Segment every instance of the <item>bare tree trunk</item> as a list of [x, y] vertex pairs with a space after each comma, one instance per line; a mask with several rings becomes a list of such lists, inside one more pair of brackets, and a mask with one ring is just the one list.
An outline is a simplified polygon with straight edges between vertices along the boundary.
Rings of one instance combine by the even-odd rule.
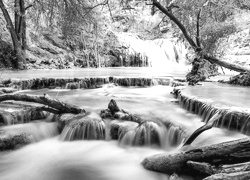
[[84, 113], [85, 111], [85, 110], [79, 107], [73, 105], [67, 104], [57, 99], [54, 99], [45, 94], [43, 95], [45, 96], [40, 96], [21, 94], [2, 94], [4, 95], [0, 95], [0, 102], [9, 100], [20, 101], [32, 102], [41, 104], [46, 105], [56, 110], [55, 112], [58, 112], [59, 114], [64, 113], [75, 113], [73, 114]]
[[15, 68], [20, 69], [25, 69], [25, 54], [23, 50], [22, 49], [22, 45], [18, 39], [18, 36], [15, 30], [14, 26], [12, 22], [9, 14], [3, 2], [3, 0], [0, 0], [0, 7], [2, 11], [7, 24], [7, 29], [9, 30], [12, 40], [14, 48], [14, 52], [16, 56], [16, 59], [14, 64]]
[[236, 140], [208, 146], [203, 147], [184, 152], [173, 154], [165, 153], [152, 156], [145, 158], [142, 163], [145, 168], [151, 170], [171, 174], [175, 172], [184, 172], [187, 168], [187, 162], [190, 161], [203, 162], [220, 164], [227, 163], [227, 164], [234, 163], [238, 163], [245, 162], [250, 160], [250, 151], [249, 153], [250, 145], [250, 138], [243, 138], [245, 139]]
[[[195, 43], [188, 33], [186, 29], [182, 23], [173, 15], [171, 11], [170, 11], [159, 3], [158, 0], [152, 0], [153, 4], [152, 5], [156, 7], [173, 21], [179, 28], [182, 32], [184, 36], [188, 42], [195, 51], [197, 55], [209, 61], [209, 62], [217, 64], [226, 68], [229, 69], [239, 72], [249, 72], [250, 74], [250, 69], [244, 67], [220, 60], [216, 58], [203, 53], [202, 54], [202, 49], [200, 48], [198, 44]], [[200, 17], [199, 13], [197, 19], [199, 19], [199, 15]]]

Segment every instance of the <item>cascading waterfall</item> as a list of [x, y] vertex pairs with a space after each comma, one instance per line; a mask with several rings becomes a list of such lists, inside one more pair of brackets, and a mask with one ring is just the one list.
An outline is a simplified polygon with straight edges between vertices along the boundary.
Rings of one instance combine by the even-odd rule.
[[65, 126], [60, 136], [60, 139], [65, 141], [82, 140], [101, 140], [105, 139], [107, 140], [114, 139], [118, 139], [120, 146], [145, 146], [160, 147], [164, 149], [168, 149], [170, 147], [175, 147], [181, 143], [183, 139], [183, 134], [182, 130], [178, 127], [172, 126], [167, 127], [163, 124], [158, 123], [151, 121], [146, 121], [140, 124], [133, 122], [112, 120], [114, 121], [107, 120], [103, 121], [102, 119], [98, 118], [96, 114], [95, 115], [85, 116], [79, 119], [75, 119]]
[[170, 147], [175, 147], [181, 144], [185, 138], [184, 135], [184, 134], [180, 127], [171, 125], [170, 126], [168, 129], [167, 134], [168, 139], [168, 143]]
[[47, 118], [45, 117], [49, 114], [41, 111], [37, 111], [34, 109], [22, 109], [24, 110], [16, 109], [8, 109], [6, 110], [0, 110], [0, 124], [7, 125], [20, 124], [27, 123], [33, 120], [37, 120]]
[[183, 139], [182, 131], [181, 131], [179, 127], [171, 126], [168, 128], [165, 127], [165, 125], [150, 121], [145, 121], [134, 129], [132, 129], [128, 131], [120, 137], [119, 141], [122, 146], [149, 146], [156, 147], [154, 146], [160, 147], [163, 149], [167, 149], [171, 147], [175, 147], [181, 143]]
[[48, 88], [52, 89], [55, 88], [76, 89], [90, 89], [99, 88], [103, 85], [105, 84], [114, 83], [121, 86], [144, 86], [165, 85], [169, 85], [172, 78], [173, 77], [157, 78], [145, 78], [137, 77], [133, 78], [119, 77], [114, 77], [110, 76], [112, 77], [106, 77], [84, 78], [74, 78], [70, 79], [56, 78], [41, 78], [25, 79], [19, 80], [11, 79], [8, 85], [10, 87], [11, 87], [23, 90], [28, 89], [35, 89]]
[[59, 133], [57, 128], [57, 124], [54, 122], [49, 122], [51, 123], [39, 121], [33, 121], [33, 122], [21, 124], [12, 125], [10, 126], [6, 126], [0, 127], [0, 131], [2, 135], [3, 134], [7, 136], [11, 136], [15, 135], [26, 134], [31, 142], [36, 142], [40, 141], [44, 139], [50, 138], [55, 136]]
[[236, 130], [248, 135], [250, 134], [250, 117], [249, 113], [244, 113], [246, 112], [242, 111], [233, 110], [229, 108], [222, 108], [212, 104], [210, 101], [204, 101], [196, 99], [187, 95], [183, 95], [180, 91], [177, 97], [181, 106], [185, 109], [202, 117], [202, 121], [207, 123], [209, 119], [218, 112], [223, 115], [219, 119], [215, 124], [216, 127], [221, 127], [233, 130]]
[[81, 140], [85, 140], [83, 139], [90, 140], [94, 140], [92, 139], [100, 140], [105, 139], [105, 125], [104, 121], [99, 118], [91, 117], [87, 116], [89, 117], [84, 117], [80, 119], [76, 120], [74, 120], [71, 122], [66, 126], [64, 128], [61, 134], [61, 139], [66, 141]]
[[131, 130], [124, 134], [124, 136], [120, 139], [120, 143], [123, 145], [138, 146], [149, 146], [156, 145], [162, 147], [164, 146], [164, 142], [162, 140], [162, 136], [163, 136], [167, 133], [164, 131], [164, 127], [159, 126], [158, 124], [154, 122], [146, 121], [139, 125], [135, 130]]

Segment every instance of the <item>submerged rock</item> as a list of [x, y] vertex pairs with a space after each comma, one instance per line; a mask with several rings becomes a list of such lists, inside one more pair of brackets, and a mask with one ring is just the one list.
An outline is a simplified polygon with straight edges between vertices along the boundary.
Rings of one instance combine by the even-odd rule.
[[34, 120], [45, 119], [48, 115], [48, 113], [43, 111], [38, 110], [35, 108], [29, 105], [23, 104], [14, 103], [10, 102], [4, 102], [0, 103], [0, 124], [5, 125], [18, 124], [22, 123], [26, 123]]
[[[64, 113], [66, 114], [62, 114], [59, 116], [57, 122], [58, 120], [58, 128], [59, 132], [62, 132], [63, 128], [75, 119], [76, 119], [76, 115], [74, 114], [68, 113]], [[84, 115], [86, 114], [82, 115], [82, 116], [86, 116]], [[80, 114], [79, 116], [81, 116]]]
[[27, 135], [22, 133], [23, 134], [12, 135], [4, 134], [2, 131], [0, 134], [0, 151], [11, 150], [16, 149], [20, 147], [28, 144], [31, 143], [31, 142]]
[[110, 133], [111, 139], [116, 140], [121, 140], [121, 139], [125, 134], [126, 133], [130, 130], [135, 129], [139, 124], [135, 122], [123, 121], [118, 121], [114, 120], [116, 121], [112, 121], [110, 129]]

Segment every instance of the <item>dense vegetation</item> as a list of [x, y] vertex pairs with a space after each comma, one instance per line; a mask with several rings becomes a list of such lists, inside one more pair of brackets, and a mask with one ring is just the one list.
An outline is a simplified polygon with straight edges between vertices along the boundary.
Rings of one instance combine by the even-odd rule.
[[[53, 68], [90, 67], [117, 66], [123, 65], [132, 66], [133, 64], [127, 62], [132, 59], [127, 54], [126, 47], [118, 41], [117, 33], [126, 33], [143, 40], [151, 40], [159, 38], [174, 37], [183, 41], [186, 37], [174, 21], [155, 6], [154, 2], [158, 2], [184, 26], [190, 38], [194, 40], [195, 46], [191, 45], [186, 42], [186, 47], [190, 49], [187, 60], [192, 62], [196, 57], [200, 58], [201, 53], [217, 58], [221, 58], [225, 55], [226, 49], [220, 46], [220, 40], [240, 31], [243, 26], [234, 20], [236, 16], [243, 13], [249, 14], [250, 4], [247, 0], [204, 0], [200, 1], [192, 0], [191, 1], [181, 0], [138, 1], [132, 0], [100, 0], [88, 1], [66, 0], [62, 1], [58, 0], [49, 1], [41, 0], [31, 0], [27, 1], [21, 0], [0, 0], [0, 5], [2, 12], [0, 16], [0, 53], [1, 67], [12, 67], [20, 69], [29, 68], [37, 68], [36, 64], [49, 66]], [[140, 54], [135, 54], [133, 58], [135, 64], [140, 66]], [[215, 67], [208, 64], [206, 67]]]

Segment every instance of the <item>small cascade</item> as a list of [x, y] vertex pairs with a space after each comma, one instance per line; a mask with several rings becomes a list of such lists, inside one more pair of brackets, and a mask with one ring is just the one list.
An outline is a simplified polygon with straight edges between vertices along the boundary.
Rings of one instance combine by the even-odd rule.
[[10, 113], [2, 112], [0, 114], [0, 124], [3, 125], [9, 125], [14, 124], [13, 121], [12, 115]]
[[55, 123], [50, 123], [39, 121], [34, 121], [34, 122], [22, 124], [18, 124], [9, 126], [5, 126], [0, 128], [1, 134], [1, 136], [5, 136], [10, 137], [18, 135], [26, 134], [30, 141], [32, 142], [36, 142], [40, 141], [44, 139], [50, 138], [56, 136], [58, 133], [57, 124]]
[[168, 140], [168, 145], [171, 147], [175, 147], [181, 144], [183, 141], [185, 137], [183, 132], [180, 127], [170, 125], [170, 128], [169, 126], [167, 134]]
[[128, 131], [123, 135], [121, 134], [122, 135], [119, 140], [121, 145], [130, 146], [150, 146], [154, 147], [156, 146], [165, 149], [172, 147], [175, 147], [181, 143], [183, 139], [183, 134], [180, 128], [172, 126], [168, 129], [163, 124], [159, 124], [151, 121], [145, 121], [136, 128]]
[[72, 83], [67, 83], [65, 87], [67, 89], [80, 89], [81, 88], [80, 83], [76, 82], [70, 82]]
[[225, 128], [232, 130], [240, 131], [241, 132], [248, 135], [250, 134], [250, 117], [249, 113], [245, 112], [244, 111], [239, 109], [239, 110], [232, 108], [223, 108], [213, 105], [212, 102], [199, 100], [192, 97], [189, 97], [186, 95], [181, 94], [181, 92], [178, 92], [178, 96], [177, 97], [182, 107], [190, 112], [194, 113], [200, 116], [201, 116], [203, 122], [208, 122], [210, 118], [216, 114], [218, 112], [222, 115], [220, 119], [216, 121], [215, 125], [216, 127]]
[[119, 140], [120, 141], [125, 134], [130, 131], [133, 131], [139, 126], [138, 123], [130, 121], [129, 121], [114, 120], [110, 122], [110, 129], [109, 133], [111, 137], [111, 139], [115, 140]]
[[[34, 120], [45, 119], [48, 114], [48, 113], [41, 111], [37, 111], [34, 109], [25, 107], [21, 109], [21, 106], [17, 108], [17, 107], [13, 105], [13, 107], [7, 107], [9, 105], [6, 105], [6, 108], [5, 110], [0, 110], [0, 124], [4, 125], [8, 125], [19, 124], [27, 123]], [[1, 107], [1, 108], [5, 109], [2, 107]]]
[[52, 89], [56, 88], [75, 89], [90, 89], [99, 88], [103, 85], [105, 84], [114, 83], [121, 86], [139, 86], [141, 87], [159, 85], [165, 85], [169, 86], [171, 81], [172, 81], [172, 77], [162, 78], [148, 78], [134, 77], [136, 78], [130, 77], [131, 78], [123, 77], [114, 77], [110, 76], [112, 77], [104, 77], [82, 78], [38, 78], [28, 79], [10, 80], [9, 84], [6, 85], [6, 86], [14, 88], [21, 90], [32, 89], [40, 89], [47, 88]]
[[100, 140], [105, 139], [105, 125], [104, 121], [95, 115], [92, 114], [79, 119], [74, 120], [64, 127], [63, 131], [62, 131], [60, 139], [67, 141], [80, 140]]

